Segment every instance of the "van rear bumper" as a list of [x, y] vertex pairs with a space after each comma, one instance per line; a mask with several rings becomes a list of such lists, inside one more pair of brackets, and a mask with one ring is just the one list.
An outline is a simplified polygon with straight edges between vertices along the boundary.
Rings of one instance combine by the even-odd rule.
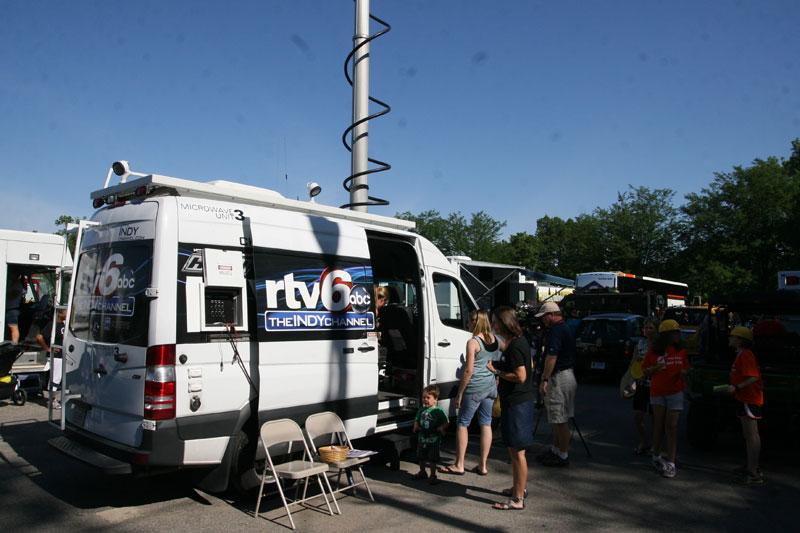
[[132, 468], [130, 464], [104, 454], [81, 443], [64, 436], [49, 439], [50, 446], [79, 461], [99, 469], [105, 474], [110, 475], [123, 475], [132, 473]]
[[[143, 431], [141, 444], [138, 448], [116, 442], [79, 428], [68, 422], [63, 436], [47, 441], [56, 449], [80, 461], [112, 474], [125, 474], [137, 470], [144, 470], [150, 468], [175, 468], [183, 466], [184, 454], [184, 442], [179, 436], [175, 420], [160, 421], [157, 431]], [[127, 466], [126, 472], [118, 465], [123, 464]]]

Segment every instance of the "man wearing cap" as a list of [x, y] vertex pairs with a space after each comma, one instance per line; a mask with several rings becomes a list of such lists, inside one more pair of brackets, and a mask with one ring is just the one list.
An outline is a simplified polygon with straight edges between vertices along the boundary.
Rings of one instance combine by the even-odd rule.
[[544, 350], [545, 360], [540, 387], [540, 394], [544, 398], [549, 422], [552, 426], [554, 442], [550, 449], [536, 457], [544, 466], [569, 467], [568, 453], [570, 434], [568, 422], [574, 415], [574, 402], [577, 385], [572, 367], [575, 359], [576, 347], [574, 338], [562, 315], [560, 308], [553, 302], [545, 302], [535, 316], [541, 318], [543, 323], [549, 329]]

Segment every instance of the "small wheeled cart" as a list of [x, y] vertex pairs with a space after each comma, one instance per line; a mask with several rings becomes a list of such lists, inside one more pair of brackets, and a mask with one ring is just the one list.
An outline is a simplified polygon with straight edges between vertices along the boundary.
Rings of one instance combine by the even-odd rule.
[[11, 373], [11, 368], [16, 360], [22, 352], [22, 347], [17, 344], [13, 344], [9, 341], [3, 341], [0, 345], [0, 400], [4, 400], [11, 399], [14, 404], [20, 406], [24, 405], [27, 399], [27, 394], [25, 390], [20, 387], [20, 383], [17, 377]]

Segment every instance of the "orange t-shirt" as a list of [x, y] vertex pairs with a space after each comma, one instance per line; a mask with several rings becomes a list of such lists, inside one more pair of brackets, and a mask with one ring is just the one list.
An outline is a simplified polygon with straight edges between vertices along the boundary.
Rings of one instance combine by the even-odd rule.
[[747, 377], [757, 377], [758, 381], [734, 393], [734, 398], [740, 402], [763, 406], [763, 381], [756, 358], [752, 351], [745, 348], [738, 353], [731, 369], [730, 382], [733, 386], [742, 383]]
[[684, 391], [685, 389], [685, 381], [680, 371], [689, 369], [689, 363], [684, 349], [679, 350], [672, 346], [668, 346], [665, 354], [661, 355], [654, 354], [652, 344], [646, 355], [642, 364], [643, 368], [647, 368], [662, 363], [666, 366], [664, 368], [651, 375], [651, 382], [650, 397], [656, 397], [665, 396]]

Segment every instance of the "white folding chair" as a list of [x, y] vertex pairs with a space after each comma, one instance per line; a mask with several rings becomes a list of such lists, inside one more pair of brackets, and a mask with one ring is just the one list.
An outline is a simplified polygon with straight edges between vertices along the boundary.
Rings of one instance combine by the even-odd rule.
[[[324, 499], [330, 515], [334, 515], [323, 484], [323, 478], [329, 494], [332, 490], [326, 475], [328, 464], [313, 461], [311, 454], [305, 440], [301, 429], [297, 423], [289, 419], [281, 419], [263, 423], [260, 432], [261, 441], [266, 451], [266, 463], [262, 476], [256, 508], [254, 517], [258, 518], [260, 505], [265, 483], [275, 483], [293, 529], [295, 525], [291, 515], [290, 506], [297, 505], [304, 505], [308, 501], [321, 495]], [[280, 452], [285, 453], [290, 457], [293, 452], [298, 453], [297, 443], [302, 443], [303, 453], [303, 459], [297, 460], [291, 460], [275, 465], [269, 449], [281, 445]], [[288, 501], [282, 487], [281, 478], [285, 479], [298, 480], [294, 498]], [[309, 478], [316, 476], [321, 493], [320, 495], [307, 496]], [[297, 498], [301, 479], [305, 480], [302, 497]], [[317, 507], [307, 506], [313, 509]]]
[[[311, 449], [316, 452], [320, 446], [337, 445], [353, 448], [342, 421], [338, 415], [332, 412], [324, 412], [311, 415], [305, 420], [305, 429], [308, 436]], [[371, 501], [374, 499], [361, 465], [369, 460], [369, 456], [359, 458], [348, 458], [341, 462], [328, 463], [330, 474], [336, 473], [336, 488], [331, 494], [337, 507], [335, 493], [352, 489], [355, 496], [358, 485], [364, 485]], [[354, 468], [360, 473], [361, 481], [356, 482], [353, 473]], [[344, 472], [348, 483], [342, 487], [340, 480]]]

